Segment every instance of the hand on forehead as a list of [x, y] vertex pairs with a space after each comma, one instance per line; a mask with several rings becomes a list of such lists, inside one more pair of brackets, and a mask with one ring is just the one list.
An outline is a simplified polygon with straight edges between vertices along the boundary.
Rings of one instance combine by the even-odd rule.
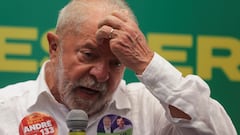
[[153, 55], [153, 53], [147, 45], [147, 43], [144, 35], [139, 28], [133, 17], [130, 16], [126, 10], [123, 10], [119, 11], [115, 11], [101, 20], [100, 21], [98, 25], [98, 29], [96, 33], [96, 39], [98, 43], [98, 44], [102, 44], [104, 42], [108, 42], [109, 47], [111, 51], [121, 62], [122, 63], [137, 73], [142, 73], [145, 68], [151, 60]]
[[[124, 32], [130, 34], [130, 36], [135, 36], [136, 34], [137, 33], [133, 31], [138, 27], [134, 20], [129, 15], [127, 10], [120, 10], [116, 11], [118, 10], [112, 12], [112, 13], [101, 20], [100, 21], [98, 25], [98, 30], [96, 33], [97, 41], [101, 41], [104, 39], [109, 39], [109, 35], [112, 34], [114, 34], [113, 37], [117, 37], [118, 36], [122, 33]], [[118, 31], [119, 32], [113, 33], [111, 33], [114, 28], [114, 31]], [[118, 33], [120, 34], [117, 34]]]

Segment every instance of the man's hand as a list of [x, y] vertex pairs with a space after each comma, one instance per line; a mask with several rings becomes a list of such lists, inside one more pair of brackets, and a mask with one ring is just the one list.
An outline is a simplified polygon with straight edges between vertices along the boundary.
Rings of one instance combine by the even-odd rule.
[[99, 42], [100, 45], [103, 40], [109, 40], [109, 42], [110, 48], [114, 55], [127, 67], [133, 70], [137, 74], [142, 74], [142, 73], [150, 62], [154, 54], [147, 45], [147, 43], [143, 33], [140, 30], [138, 26], [132, 17], [131, 19], [127, 11], [123, 10], [124, 11], [118, 11], [114, 12], [110, 15], [107, 16], [100, 21], [98, 27], [99, 28], [97, 32], [96, 33], [96, 37], [98, 44]]

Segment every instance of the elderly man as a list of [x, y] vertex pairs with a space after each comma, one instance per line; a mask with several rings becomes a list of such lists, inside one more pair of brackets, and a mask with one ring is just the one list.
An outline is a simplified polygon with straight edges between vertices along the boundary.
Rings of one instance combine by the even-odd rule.
[[[120, 0], [73, 0], [61, 10], [56, 27], [56, 33], [49, 32], [47, 35], [49, 46], [50, 60], [45, 62], [37, 79], [33, 81], [29, 81], [8, 86], [0, 90], [0, 106], [1, 110], [0, 115], [0, 135], [33, 134], [67, 135], [68, 131], [65, 121], [66, 114], [72, 109], [81, 109], [87, 112], [89, 116], [89, 123], [86, 131], [88, 135], [96, 135], [99, 122], [101, 118], [108, 114], [120, 116], [128, 120], [132, 123], [132, 135], [230, 135], [237, 135], [235, 129], [229, 117], [222, 106], [216, 101], [210, 98], [210, 90], [207, 84], [197, 76], [191, 75], [183, 77], [181, 73], [162, 57], [158, 54], [149, 49], [145, 38], [138, 26], [133, 13], [124, 1]], [[126, 67], [134, 71], [141, 82], [136, 83], [126, 84], [122, 78]]]

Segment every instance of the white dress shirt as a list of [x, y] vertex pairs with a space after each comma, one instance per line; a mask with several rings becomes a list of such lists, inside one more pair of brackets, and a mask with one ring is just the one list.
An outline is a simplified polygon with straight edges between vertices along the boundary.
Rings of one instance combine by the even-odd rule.
[[[140, 82], [127, 84], [122, 80], [114, 95], [112, 100], [104, 110], [104, 111], [89, 118], [87, 131], [87, 135], [97, 135], [98, 122], [106, 115], [112, 114], [121, 116], [131, 121], [133, 128], [132, 135], [237, 135], [236, 131], [229, 117], [222, 106], [216, 101], [210, 98], [210, 91], [207, 84], [197, 76], [191, 75], [185, 77], [169, 63], [156, 53], [153, 59], [142, 75], [138, 76]], [[45, 64], [44, 64], [37, 79], [37, 80], [23, 82], [8, 86], [0, 90], [0, 135], [15, 135], [19, 134], [19, 125], [24, 117], [34, 112], [42, 112], [52, 117], [56, 122], [59, 135], [68, 135], [68, 129], [66, 125], [65, 118], [69, 110], [63, 105], [57, 102], [51, 94], [45, 80], [45, 76], [44, 72]], [[167, 105], [172, 105], [182, 110], [190, 116], [192, 120], [188, 120], [177, 118], [172, 118]]]

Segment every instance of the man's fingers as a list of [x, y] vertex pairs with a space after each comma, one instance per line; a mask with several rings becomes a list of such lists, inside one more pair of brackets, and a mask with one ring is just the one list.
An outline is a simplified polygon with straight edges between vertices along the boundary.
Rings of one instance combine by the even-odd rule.
[[114, 11], [109, 15], [99, 22], [98, 27], [99, 28], [103, 26], [103, 25], [107, 25], [112, 27], [116, 29], [117, 29], [121, 28], [124, 24], [125, 23], [130, 19], [129, 16], [128, 11], [126, 10], [121, 10], [119, 11]]
[[99, 22], [98, 27], [99, 28], [103, 27], [105, 25], [110, 26], [116, 29], [118, 29], [122, 27], [123, 23], [123, 21], [122, 21], [118, 18], [116, 16], [110, 15], [108, 16]]
[[119, 11], [114, 11], [113, 10], [112, 15], [120, 19], [121, 21], [126, 22], [128, 21], [129, 17], [128, 11], [123, 9]]
[[105, 25], [103, 26], [97, 30], [96, 35], [96, 39], [98, 43], [102, 43], [104, 39], [105, 40], [109, 40], [115, 37], [116, 37], [116, 33], [117, 29], [115, 29], [109, 26]]

